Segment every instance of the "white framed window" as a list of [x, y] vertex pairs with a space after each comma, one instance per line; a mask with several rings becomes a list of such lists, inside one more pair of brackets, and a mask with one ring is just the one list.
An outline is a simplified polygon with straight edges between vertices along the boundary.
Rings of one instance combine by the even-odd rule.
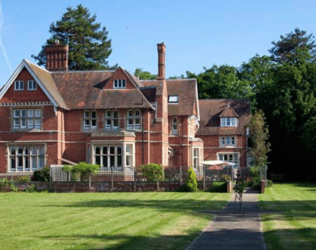
[[139, 109], [134, 109], [136, 110], [130, 109], [128, 110], [127, 111], [127, 130], [140, 130], [141, 128], [141, 113]]
[[233, 163], [237, 164], [234, 166], [238, 167], [239, 163], [238, 165], [238, 153], [217, 153], [218, 159], [219, 160]]
[[197, 169], [199, 166], [199, 148], [193, 148], [193, 165], [194, 169]]
[[31, 130], [36, 129], [40, 130], [42, 125], [42, 119], [41, 110], [39, 109], [14, 109], [13, 112], [13, 129], [16, 130]]
[[16, 80], [14, 84], [14, 90], [24, 90], [24, 81], [20, 80]]
[[132, 149], [132, 145], [126, 145], [125, 151], [126, 161], [126, 167], [131, 167], [132, 165], [132, 158], [133, 154]]
[[168, 103], [178, 103], [178, 95], [169, 95], [168, 98]]
[[28, 80], [27, 85], [27, 89], [30, 90], [36, 90], [37, 88], [37, 84], [35, 80]]
[[26, 146], [20, 145], [13, 145], [8, 147], [9, 155], [9, 168], [10, 172], [28, 172], [37, 170], [43, 168], [45, 163], [45, 146], [43, 145]]
[[105, 129], [108, 131], [118, 131], [119, 129], [119, 115], [117, 110], [106, 110], [105, 117]]
[[97, 127], [97, 116], [96, 111], [95, 111], [87, 110], [89, 111], [84, 111], [84, 129], [96, 129]]
[[236, 137], [234, 136], [221, 136], [220, 138], [221, 146], [236, 146]]
[[126, 80], [124, 79], [115, 79], [113, 83], [113, 88], [116, 89], [125, 89], [126, 87]]
[[174, 135], [178, 135], [178, 117], [172, 117], [172, 134]]
[[94, 147], [94, 164], [96, 164], [100, 165], [101, 172], [102, 170], [111, 170], [111, 167], [114, 167], [115, 170], [122, 170], [123, 162], [123, 145], [97, 145], [95, 146]]
[[237, 118], [235, 117], [224, 117], [226, 118], [221, 118], [221, 127], [237, 127]]

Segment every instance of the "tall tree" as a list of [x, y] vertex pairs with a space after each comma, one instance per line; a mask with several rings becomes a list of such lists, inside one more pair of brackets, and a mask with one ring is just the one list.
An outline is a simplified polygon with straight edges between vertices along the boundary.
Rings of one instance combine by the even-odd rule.
[[106, 27], [101, 27], [101, 24], [96, 22], [96, 15], [91, 16], [89, 10], [80, 4], [75, 8], [68, 7], [67, 10], [59, 21], [51, 24], [49, 30], [51, 36], [42, 47], [42, 49], [37, 56], [33, 55], [32, 56], [38, 63], [40, 65], [46, 65], [45, 47], [50, 44], [53, 44], [55, 40], [59, 40], [63, 44], [69, 44], [69, 49], [68, 64], [71, 69], [76, 70], [105, 69], [109, 67], [107, 59], [110, 55], [112, 51], [111, 48], [111, 40], [107, 38], [108, 34]]
[[296, 28], [295, 31], [285, 35], [286, 36], [281, 35], [280, 40], [276, 42], [274, 41], [271, 43], [274, 45], [269, 51], [274, 61], [281, 63], [294, 62], [299, 58], [301, 53], [306, 53], [306, 52], [310, 55], [312, 60], [316, 60], [316, 46], [313, 34], [307, 34], [307, 32]]
[[262, 110], [260, 110], [254, 113], [253, 113], [250, 119], [250, 121], [248, 125], [250, 133], [250, 140], [251, 146], [250, 155], [251, 155], [253, 159], [253, 163], [255, 166], [266, 165], [267, 163], [267, 155], [270, 151], [270, 144], [268, 140], [269, 138], [269, 131], [266, 122], [264, 114]]

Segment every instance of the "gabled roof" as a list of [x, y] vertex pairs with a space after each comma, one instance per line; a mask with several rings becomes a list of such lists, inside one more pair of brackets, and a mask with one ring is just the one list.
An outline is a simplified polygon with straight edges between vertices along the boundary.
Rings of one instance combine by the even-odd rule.
[[[187, 116], [194, 115], [199, 119], [200, 118], [199, 109], [198, 97], [197, 88], [197, 84], [196, 79], [167, 79], [166, 82], [168, 95], [178, 95], [178, 104], [168, 104], [168, 114], [172, 116], [173, 115]], [[140, 82], [145, 86], [149, 87], [150, 86], [155, 86], [159, 89], [159, 80], [141, 80]]]
[[222, 112], [219, 116], [222, 117], [238, 117], [238, 115], [232, 107], [231, 108], [229, 101], [227, 105], [227, 106]]
[[56, 108], [58, 106], [63, 108], [67, 108], [65, 104], [65, 103], [60, 95], [52, 78], [51, 77], [50, 72], [24, 59], [19, 65], [10, 78], [1, 90], [0, 95], [0, 100], [14, 82], [16, 78], [25, 67], [28, 71], [36, 81], [38, 85], [46, 95], [48, 98], [53, 104]]
[[135, 83], [135, 89], [103, 89], [104, 86], [111, 78], [116, 71], [64, 71], [62, 72], [52, 72], [51, 75], [61, 95], [69, 109], [84, 109], [82, 108], [90, 109], [107, 108], [111, 109], [116, 108], [148, 108], [155, 109], [141, 92], [136, 83]]
[[[244, 133], [244, 128], [248, 122], [250, 117], [250, 99], [207, 99], [205, 100], [199, 100], [200, 108], [201, 121], [200, 122], [200, 128], [197, 133], [197, 135], [240, 135]], [[224, 111], [225, 117], [238, 117], [238, 127], [220, 127], [220, 118]], [[227, 115], [234, 115], [232, 116], [225, 116]]]

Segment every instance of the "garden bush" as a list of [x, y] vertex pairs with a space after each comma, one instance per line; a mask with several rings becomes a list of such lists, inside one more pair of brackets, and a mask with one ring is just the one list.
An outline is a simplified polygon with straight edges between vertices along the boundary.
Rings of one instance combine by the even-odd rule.
[[212, 186], [210, 190], [210, 192], [219, 192], [219, 193], [223, 192], [227, 192], [227, 182], [214, 182], [213, 181]]
[[194, 170], [191, 168], [189, 168], [188, 171], [188, 173], [185, 184], [181, 186], [178, 190], [180, 192], [198, 192], [199, 190], [197, 184], [196, 176]]
[[267, 184], [266, 182], [267, 187], [272, 187], [273, 183], [273, 181], [271, 180], [267, 180]]
[[13, 181], [10, 181], [10, 183], [9, 187], [11, 192], [18, 192], [18, 188], [14, 183]]
[[0, 192], [6, 191], [5, 190], [8, 186], [8, 182], [7, 178], [0, 178]]
[[159, 164], [150, 163], [145, 165], [144, 165], [140, 167], [141, 172], [142, 170], [142, 175], [147, 178], [147, 181], [156, 183], [157, 182], [161, 180], [163, 180], [164, 177], [163, 170], [162, 166]]
[[28, 176], [21, 176], [17, 178], [16, 181], [16, 182], [23, 183], [28, 183], [30, 181], [30, 177]]
[[49, 167], [45, 167], [42, 169], [34, 171], [34, 174], [32, 179], [34, 180], [32, 181], [37, 181], [48, 182], [50, 179], [50, 171]]
[[33, 193], [37, 192], [36, 186], [33, 184], [29, 185], [27, 185], [26, 189], [24, 191], [28, 193]]

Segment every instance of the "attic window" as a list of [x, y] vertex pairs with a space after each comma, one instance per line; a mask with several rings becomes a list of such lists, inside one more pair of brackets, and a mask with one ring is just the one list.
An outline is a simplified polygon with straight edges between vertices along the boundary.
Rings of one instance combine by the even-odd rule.
[[168, 98], [168, 103], [178, 103], [178, 95], [169, 95]]
[[237, 118], [231, 117], [227, 117], [225, 118], [221, 118], [221, 127], [237, 127]]
[[16, 82], [15, 80], [14, 89], [15, 90], [24, 90], [24, 82], [21, 80], [17, 80]]
[[125, 79], [115, 79], [113, 85], [114, 89], [125, 89], [126, 87], [126, 83]]

